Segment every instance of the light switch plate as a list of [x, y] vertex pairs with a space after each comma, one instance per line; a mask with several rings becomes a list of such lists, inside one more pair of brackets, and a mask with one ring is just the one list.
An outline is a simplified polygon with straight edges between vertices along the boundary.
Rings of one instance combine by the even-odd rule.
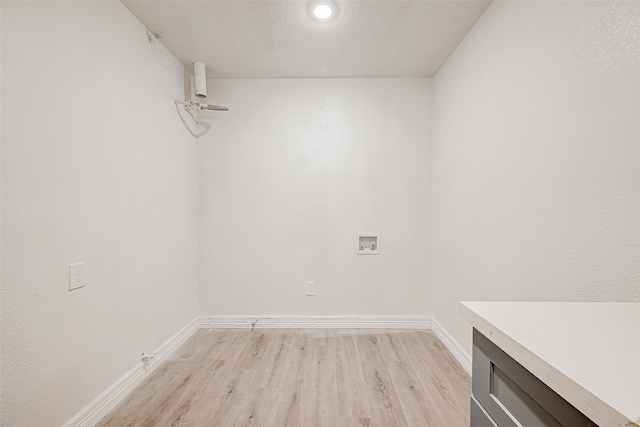
[[315, 282], [306, 282], [306, 296], [313, 296], [315, 295], [314, 288]]
[[85, 262], [69, 264], [69, 291], [84, 287], [86, 285], [86, 281]]

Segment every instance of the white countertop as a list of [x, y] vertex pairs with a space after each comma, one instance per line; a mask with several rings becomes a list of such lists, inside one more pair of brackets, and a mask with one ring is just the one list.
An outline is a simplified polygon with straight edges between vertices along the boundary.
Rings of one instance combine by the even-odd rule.
[[461, 314], [463, 318], [556, 392], [601, 427], [640, 427], [640, 303], [554, 302], [461, 302]]

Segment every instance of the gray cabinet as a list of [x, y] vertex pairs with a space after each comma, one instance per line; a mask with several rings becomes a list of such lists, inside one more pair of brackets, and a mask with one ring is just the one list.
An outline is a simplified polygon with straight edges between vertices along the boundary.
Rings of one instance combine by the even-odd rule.
[[473, 372], [471, 406], [471, 427], [598, 427], [594, 423], [518, 363], [486, 337], [474, 328], [473, 333]]

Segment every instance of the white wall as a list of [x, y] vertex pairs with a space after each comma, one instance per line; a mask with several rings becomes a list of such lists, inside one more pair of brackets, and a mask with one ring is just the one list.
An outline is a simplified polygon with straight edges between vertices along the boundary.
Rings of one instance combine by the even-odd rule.
[[528, 2], [494, 2], [434, 78], [433, 117], [433, 264], [434, 316], [470, 351], [470, 327], [458, 316], [458, 300], [640, 301], [640, 2]]
[[[148, 43], [143, 28], [119, 2], [2, 2], [2, 349], [2, 425], [61, 425], [137, 363], [141, 352], [155, 349], [198, 313], [207, 314], [353, 314], [434, 315], [468, 350], [471, 330], [458, 316], [458, 300], [640, 300], [639, 188], [640, 10], [637, 2], [495, 2], [435, 78], [433, 99], [430, 79], [209, 80], [210, 102], [231, 106], [230, 113], [200, 112], [203, 135], [196, 144], [171, 101], [183, 97], [183, 67], [158, 43]], [[355, 256], [355, 232], [381, 232], [381, 256]], [[68, 263], [87, 261], [89, 286], [73, 292], [67, 292]], [[305, 297], [305, 281], [316, 281], [316, 297]]]
[[[202, 112], [199, 117], [212, 128], [198, 140], [199, 202], [199, 297], [201, 314], [255, 315], [430, 315], [429, 274], [430, 89], [431, 79], [283, 79], [279, 80], [209, 80], [209, 102], [230, 106], [229, 113]], [[381, 233], [381, 256], [356, 256], [356, 235], [359, 231]], [[316, 282], [316, 297], [305, 297], [305, 281]]]
[[[118, 2], [2, 2], [2, 387], [2, 426], [51, 426], [63, 424], [139, 362], [141, 352], [154, 350], [196, 316], [197, 203], [196, 143], [176, 111], [172, 101], [183, 97], [184, 68], [157, 42], [149, 43], [142, 25]], [[68, 292], [68, 263], [86, 261], [89, 286]]]

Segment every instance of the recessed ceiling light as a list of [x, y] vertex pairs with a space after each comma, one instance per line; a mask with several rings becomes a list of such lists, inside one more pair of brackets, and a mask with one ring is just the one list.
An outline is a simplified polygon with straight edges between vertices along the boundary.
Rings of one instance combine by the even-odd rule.
[[314, 7], [313, 13], [315, 17], [321, 20], [326, 20], [331, 17], [333, 11], [332, 10], [330, 6], [326, 4], [318, 4], [318, 5]]
[[309, 3], [308, 12], [311, 18], [319, 22], [326, 22], [334, 19], [337, 15], [338, 10], [337, 3], [332, 0], [322, 0], [318, 1], [314, 1]]

